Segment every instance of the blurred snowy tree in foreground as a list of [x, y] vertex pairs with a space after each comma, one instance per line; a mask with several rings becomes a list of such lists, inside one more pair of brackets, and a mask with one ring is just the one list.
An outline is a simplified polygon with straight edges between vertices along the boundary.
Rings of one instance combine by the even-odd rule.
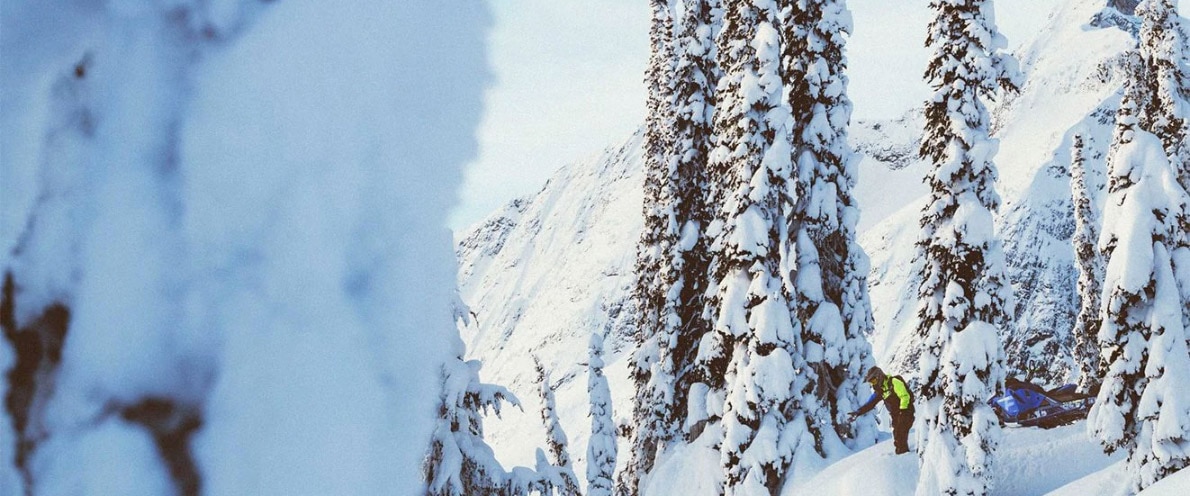
[[474, 157], [483, 88], [488, 79], [484, 38], [489, 21], [483, 3], [463, 7], [435, 1], [271, 2], [245, 1], [95, 2], [6, 0], [0, 30], [3, 58], [0, 266], [5, 278], [0, 369], [11, 373], [0, 385], [6, 409], [0, 419], [0, 492], [7, 494], [409, 494], [425, 490], [418, 469], [433, 428], [442, 365], [452, 358], [454, 269], [450, 233], [443, 227], [466, 161]]

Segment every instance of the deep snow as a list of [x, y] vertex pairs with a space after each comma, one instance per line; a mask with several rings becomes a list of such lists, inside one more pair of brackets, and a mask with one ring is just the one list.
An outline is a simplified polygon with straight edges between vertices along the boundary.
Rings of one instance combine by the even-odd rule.
[[[1003, 441], [997, 454], [998, 463], [992, 471], [992, 495], [1021, 496], [1046, 494], [1061, 488], [1070, 482], [1100, 471], [1123, 459], [1119, 455], [1110, 457], [1103, 454], [1096, 442], [1086, 435], [1083, 422], [1048, 430], [1037, 428], [1005, 428]], [[808, 490], [818, 494], [893, 496], [913, 494], [920, 470], [918, 459], [915, 454], [894, 455], [891, 441], [887, 441], [838, 461], [805, 483], [786, 485], [784, 495], [805, 494]], [[1099, 493], [1082, 493], [1082, 496]]]

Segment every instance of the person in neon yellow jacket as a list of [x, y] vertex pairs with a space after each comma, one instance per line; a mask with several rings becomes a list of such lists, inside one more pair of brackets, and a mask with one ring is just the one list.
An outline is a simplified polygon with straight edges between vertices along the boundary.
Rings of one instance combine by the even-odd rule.
[[913, 396], [908, 386], [901, 376], [888, 376], [878, 367], [874, 367], [866, 374], [865, 379], [873, 389], [873, 394], [866, 403], [857, 410], [849, 414], [849, 420], [853, 421], [857, 417], [872, 411], [879, 400], [883, 401], [892, 419], [894, 445], [896, 454], [908, 453], [908, 434], [914, 422], [915, 414]]

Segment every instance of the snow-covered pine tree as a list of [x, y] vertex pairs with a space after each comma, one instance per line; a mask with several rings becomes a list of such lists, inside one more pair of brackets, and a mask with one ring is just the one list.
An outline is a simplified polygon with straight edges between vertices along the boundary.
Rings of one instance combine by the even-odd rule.
[[628, 368], [635, 392], [630, 439], [631, 452], [616, 488], [625, 496], [638, 494], [639, 476], [650, 471], [657, 455], [658, 433], [663, 427], [663, 418], [671, 411], [672, 381], [671, 369], [658, 369], [660, 340], [658, 330], [666, 296], [662, 273], [662, 244], [669, 218], [670, 199], [666, 195], [664, 185], [670, 169], [674, 120], [672, 85], [674, 81], [674, 14], [668, 0], [651, 0], [652, 22], [649, 33], [651, 52], [645, 75], [647, 91], [645, 130], [644, 230], [640, 235], [635, 266], [635, 283], [632, 293], [633, 309], [637, 317], [633, 334], [634, 347]]
[[715, 75], [712, 80], [716, 104], [711, 121], [710, 150], [707, 157], [704, 190], [706, 213], [710, 221], [702, 233], [709, 261], [706, 270], [708, 280], [703, 302], [702, 318], [712, 327], [700, 337], [691, 373], [696, 382], [691, 386], [685, 426], [691, 435], [700, 433], [702, 424], [717, 422], [722, 418], [723, 397], [725, 393], [727, 369], [731, 351], [724, 334], [715, 330], [713, 322], [718, 310], [716, 297], [717, 283], [724, 275], [724, 244], [722, 240], [724, 224], [722, 206], [731, 193], [728, 176], [731, 172], [730, 164], [721, 159], [716, 165], [714, 155], [723, 142], [718, 129], [726, 100], [732, 101], [739, 86], [738, 79], [734, 82], [727, 77], [723, 63], [726, 55], [722, 52], [729, 35], [724, 30], [726, 12], [735, 7], [726, 0], [717, 0], [711, 12], [711, 34], [713, 46]]
[[1079, 389], [1086, 391], [1099, 382], [1101, 376], [1097, 334], [1101, 324], [1099, 313], [1104, 264], [1096, 245], [1099, 235], [1101, 221], [1095, 200], [1104, 186], [1099, 171], [1090, 169], [1085, 140], [1083, 134], [1076, 134], [1073, 138], [1071, 163], [1072, 187], [1072, 199], [1074, 204], [1075, 232], [1072, 239], [1079, 274], [1077, 283], [1080, 305], [1073, 332], [1075, 340], [1074, 356], [1079, 374]]
[[1103, 386], [1088, 419], [1088, 430], [1101, 441], [1107, 453], [1126, 448], [1132, 491], [1138, 491], [1190, 463], [1190, 392], [1190, 361], [1180, 312], [1184, 302], [1175, 283], [1170, 247], [1185, 235], [1185, 225], [1178, 221], [1190, 207], [1190, 198], [1177, 182], [1160, 138], [1140, 128], [1137, 101], [1140, 75], [1133, 73], [1117, 116], [1117, 126], [1109, 163], [1109, 193], [1099, 245], [1107, 262], [1099, 344], [1106, 370]]
[[[465, 348], [462, 340], [456, 337], [453, 342], [455, 358], [443, 365], [438, 423], [431, 439], [431, 446], [423, 465], [428, 496], [462, 496], [474, 494], [492, 494], [508, 488], [516, 482], [496, 459], [493, 451], [484, 440], [483, 417], [489, 410], [499, 417], [504, 402], [521, 409], [520, 401], [506, 387], [479, 382], [479, 371], [482, 365], [479, 360], [464, 360]], [[472, 324], [474, 315], [456, 290], [453, 311], [457, 326], [463, 328]], [[524, 492], [507, 494], [529, 494]]]
[[[1147, 73], [1138, 82], [1145, 85], [1144, 92], [1148, 94], [1140, 113], [1140, 127], [1156, 135], [1161, 139], [1177, 181], [1184, 190], [1190, 190], [1190, 44], [1190, 34], [1171, 0], [1146, 0], [1136, 10], [1142, 21], [1138, 36], [1138, 52]], [[1190, 299], [1190, 239], [1183, 237], [1170, 247], [1179, 288], [1184, 298]], [[1183, 327], [1190, 328], [1190, 305], [1182, 305]], [[1190, 224], [1190, 218], [1181, 217], [1182, 225]]]
[[589, 344], [588, 373], [588, 389], [590, 405], [589, 414], [592, 423], [587, 454], [587, 496], [610, 496], [614, 493], [613, 478], [617, 454], [616, 431], [613, 419], [612, 403], [607, 379], [603, 372], [603, 335], [592, 332]]
[[792, 232], [799, 233], [797, 279], [786, 284], [798, 290], [793, 310], [802, 324], [808, 375], [813, 375], [802, 394], [801, 408], [822, 427], [811, 426], [819, 453], [823, 453], [823, 443], [837, 435], [856, 448], [875, 443], [875, 423], [869, 416], [850, 424], [841, 418], [861, 405], [861, 376], [874, 364], [867, 337], [873, 325], [866, 280], [870, 262], [854, 236], [859, 213], [852, 191], [855, 185], [855, 157], [847, 141], [852, 106], [847, 92], [845, 45], [852, 28], [851, 15], [843, 0], [807, 0], [785, 11], [782, 77], [788, 87], [788, 99], [793, 118], [792, 149], [797, 172], [797, 203], [790, 218]]
[[1139, 5], [1137, 12], [1142, 21], [1138, 36], [1138, 50], [1147, 74], [1141, 81], [1145, 86], [1144, 91], [1150, 95], [1140, 113], [1140, 127], [1158, 136], [1171, 160], [1174, 173], [1183, 189], [1190, 190], [1190, 45], [1190, 36], [1172, 0], [1146, 0]]
[[651, 469], [656, 455], [658, 439], [672, 394], [672, 375], [663, 369], [663, 377], [654, 377], [660, 359], [658, 329], [667, 294], [661, 275], [661, 245], [669, 217], [665, 212], [669, 207], [664, 186], [669, 174], [671, 160], [673, 119], [673, 15], [668, 0], [651, 0], [652, 20], [650, 31], [651, 54], [645, 78], [648, 93], [644, 149], [645, 173], [643, 209], [644, 227], [639, 241], [635, 269], [636, 280], [632, 297], [636, 318], [634, 334], [635, 347], [628, 366], [635, 392], [630, 439], [631, 453], [617, 485], [619, 494], [627, 496], [638, 494], [639, 477]]
[[777, 5], [773, 2], [725, 1], [724, 25], [717, 41], [720, 67], [724, 73], [717, 90], [719, 100], [713, 124], [719, 142], [710, 157], [710, 173], [719, 183], [713, 187], [722, 197], [721, 207], [707, 234], [713, 238], [712, 287], [716, 291], [708, 301], [720, 345], [729, 361], [725, 376], [726, 398], [722, 415], [723, 437], [720, 448], [725, 495], [775, 493], [793, 454], [786, 436], [799, 434], [786, 431], [786, 411], [793, 403], [792, 394], [797, 388], [794, 362], [800, 332], [791, 318], [782, 275], [793, 269], [793, 261], [786, 258], [792, 251], [781, 205], [792, 205], [792, 183], [788, 132], [789, 110], [784, 101], [780, 69], [780, 37]]
[[[715, 59], [715, 13], [719, 8], [719, 0], [690, 0], [686, 5], [675, 44], [676, 68], [674, 83], [675, 114], [673, 164], [667, 185], [671, 202], [662, 273], [668, 290], [661, 320], [662, 363], [673, 369], [672, 403], [661, 440], [673, 439], [689, 422], [689, 391], [695, 383], [708, 383], [708, 378], [698, 372], [695, 365], [699, 341], [712, 330], [704, 314], [709, 259], [708, 242], [702, 231], [710, 222], [711, 213], [707, 203], [707, 158], [713, 143], [712, 119], [715, 107], [715, 86], [719, 73]], [[705, 401], [696, 405], [696, 421], [704, 419]]]
[[[430, 449], [423, 466], [429, 496], [463, 496], [477, 494], [492, 494], [507, 486], [511, 477], [496, 459], [493, 450], [484, 442], [483, 416], [489, 409], [499, 416], [503, 402], [520, 408], [520, 404], [515, 395], [502, 386], [481, 383], [478, 374], [481, 364], [478, 360], [464, 361], [460, 351], [456, 358], [444, 365], [438, 424], [432, 436]], [[462, 342], [458, 341], [455, 347], [462, 351]]]
[[993, 97], [998, 89], [1013, 90], [1019, 77], [1015, 61], [1003, 51], [1007, 41], [996, 30], [990, 0], [931, 0], [934, 17], [928, 28], [927, 45], [934, 50], [925, 74], [935, 93], [925, 106], [926, 123], [919, 154], [936, 166], [927, 179], [932, 193], [923, 211], [916, 263], [922, 269], [916, 338], [921, 348], [918, 358], [919, 399], [917, 447], [923, 466], [917, 494], [987, 494], [994, 452], [1001, 436], [997, 420], [986, 401], [1004, 383], [1003, 346], [998, 332], [1007, 325], [1011, 297], [1000, 240], [995, 235], [993, 215], [1001, 200], [995, 190], [997, 172], [992, 161], [999, 143], [989, 137], [990, 117], [982, 99]]
[[[729, 195], [726, 176], [731, 170], [723, 164], [714, 164], [712, 155], [722, 142], [715, 124], [720, 120], [724, 98], [731, 99], [732, 95], [726, 92], [738, 87], [738, 81], [734, 84], [727, 79], [723, 65], [724, 55], [721, 51], [727, 35], [724, 31], [725, 12], [733, 7], [728, 0], [718, 0], [712, 13], [712, 45], [711, 50], [714, 55], [714, 77], [710, 83], [713, 88], [716, 103], [710, 125], [710, 147], [706, 162], [704, 192], [705, 203], [711, 223], [702, 232], [707, 243], [710, 260], [707, 272], [712, 279], [722, 272], [719, 267], [722, 257], [722, 247], [716, 244], [716, 238], [722, 234], [723, 222], [721, 212], [723, 202]], [[700, 344], [696, 366], [700, 375], [704, 376], [713, 389], [721, 389], [727, 360], [722, 343], [718, 343], [720, 335], [713, 331], [706, 334]], [[703, 318], [713, 319], [716, 306], [710, 301], [716, 288], [710, 287], [705, 296]]]
[[[578, 496], [580, 492], [578, 479], [573, 470], [568, 447], [568, 439], [557, 415], [554, 388], [550, 380], [549, 374], [538, 357], [534, 356], [534, 361], [539, 394], [542, 404], [541, 417], [546, 430], [549, 466], [554, 468], [548, 471], [555, 474], [553, 478], [561, 481], [554, 481], [554, 485], [560, 492], [561, 496]], [[542, 465], [539, 460], [538, 467], [538, 472], [543, 472]]]

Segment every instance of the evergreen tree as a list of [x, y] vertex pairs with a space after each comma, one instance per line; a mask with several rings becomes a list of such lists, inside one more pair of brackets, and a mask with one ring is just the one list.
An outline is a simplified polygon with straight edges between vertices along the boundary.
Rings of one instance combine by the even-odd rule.
[[[556, 485], [562, 496], [576, 496], [580, 494], [578, 480], [573, 470], [568, 448], [568, 440], [557, 415], [554, 388], [551, 384], [549, 374], [538, 358], [534, 357], [537, 384], [542, 406], [541, 415], [546, 431], [549, 456], [549, 463], [545, 465], [552, 467], [557, 479], [562, 479]], [[539, 462], [539, 467], [544, 466]]]
[[991, 2], [980, 0], [931, 0], [934, 15], [926, 42], [933, 51], [925, 76], [936, 92], [925, 108], [926, 125], [919, 154], [936, 166], [927, 179], [931, 191], [929, 201], [923, 210], [916, 262], [921, 268], [917, 338], [922, 348], [918, 357], [919, 401], [918, 448], [923, 467], [917, 494], [987, 494], [994, 451], [999, 443], [999, 426], [986, 401], [1003, 384], [1003, 347], [999, 333], [1008, 323], [1011, 300], [1001, 245], [994, 233], [993, 213], [1001, 201], [994, 188], [997, 174], [992, 160], [999, 143], [989, 137], [989, 116], [982, 99], [992, 97], [997, 89], [1014, 90], [1018, 76], [1015, 61], [1002, 51], [1007, 42], [995, 29]]
[[[1138, 38], [1138, 52], [1146, 74], [1136, 82], [1143, 85], [1147, 98], [1138, 101], [1140, 111], [1140, 127], [1156, 135], [1161, 139], [1177, 181], [1184, 190], [1190, 190], [1190, 44], [1190, 36], [1172, 0], [1147, 0], [1138, 7], [1137, 12], [1142, 20]], [[1190, 239], [1183, 237], [1170, 247], [1175, 264], [1175, 277], [1183, 297], [1190, 299]], [[1182, 305], [1183, 327], [1190, 327], [1190, 305]], [[1190, 224], [1190, 218], [1181, 217], [1182, 225]]]
[[1146, 74], [1140, 81], [1145, 87], [1143, 91], [1149, 95], [1141, 109], [1139, 127], [1159, 136], [1171, 160], [1174, 173], [1183, 189], [1190, 190], [1190, 46], [1190, 38], [1172, 0], [1145, 0], [1136, 10], [1142, 21], [1138, 37], [1138, 49]]
[[1190, 362], [1181, 313], [1186, 300], [1178, 292], [1169, 248], [1185, 237], [1185, 224], [1179, 221], [1190, 207], [1190, 197], [1177, 182], [1160, 138], [1141, 128], [1137, 100], [1143, 101], [1142, 79], [1134, 72], [1117, 115], [1117, 128], [1110, 157], [1109, 194], [1099, 246], [1107, 262], [1099, 344], [1106, 371], [1103, 386], [1088, 419], [1088, 430], [1099, 439], [1108, 453], [1126, 448], [1132, 491], [1138, 491], [1190, 463], [1190, 396], [1185, 389], [1190, 382]]
[[[562, 467], [549, 464], [540, 448], [536, 470], [519, 467], [510, 472], [505, 470], [484, 440], [483, 418], [489, 411], [499, 416], [504, 402], [521, 409], [519, 401], [506, 387], [481, 383], [478, 373], [482, 365], [478, 360], [465, 361], [462, 340], [455, 339], [456, 358], [444, 365], [438, 424], [431, 438], [431, 445], [423, 464], [428, 496], [467, 496], [477, 494], [498, 494], [509, 496], [546, 495], [573, 487], [575, 491], [566, 494], [577, 494], [577, 484], [567, 484], [566, 473], [573, 479], [573, 472], [568, 466]], [[454, 308], [456, 321], [459, 326], [471, 325], [473, 315], [456, 293]], [[564, 451], [565, 437], [562, 433], [561, 442]], [[552, 411], [552, 390], [549, 403]]]
[[[505, 387], [480, 382], [479, 371], [482, 365], [478, 360], [463, 360], [465, 349], [461, 339], [456, 338], [453, 343], [456, 357], [444, 365], [437, 427], [432, 435], [430, 449], [423, 464], [428, 496], [462, 496], [476, 494], [488, 494], [527, 495], [532, 480], [541, 479], [537, 473], [513, 474], [505, 471], [484, 439], [483, 416], [490, 411], [499, 416], [504, 402], [521, 409], [520, 401]], [[462, 328], [472, 324], [474, 315], [456, 290], [453, 306], [456, 325]], [[514, 492], [512, 487], [526, 486], [525, 492]]]
[[1072, 177], [1072, 195], [1076, 225], [1073, 240], [1077, 268], [1079, 272], [1077, 285], [1080, 305], [1074, 328], [1076, 366], [1079, 371], [1079, 388], [1085, 391], [1098, 383], [1101, 376], [1097, 334], [1101, 325], [1099, 311], [1104, 265], [1096, 246], [1100, 230], [1100, 220], [1096, 205], [1095, 198], [1103, 187], [1102, 180], [1097, 170], [1092, 170], [1088, 161], [1085, 140], [1082, 134], [1076, 134], [1073, 139], [1071, 171]]
[[[727, 360], [721, 460], [725, 472], [724, 495], [775, 493], [792, 456], [791, 448], [807, 433], [787, 428], [786, 410], [793, 410], [792, 392], [800, 389], [794, 367], [799, 332], [789, 314], [789, 300], [782, 277], [795, 268], [788, 258], [792, 252], [785, 224], [793, 190], [788, 133], [789, 109], [784, 102], [780, 68], [780, 37], [776, 4], [735, 1], [725, 3], [723, 27], [717, 41], [720, 68], [725, 72], [717, 89], [719, 101], [713, 123], [718, 142], [710, 158], [710, 173], [717, 183], [712, 187], [713, 204], [722, 205], [707, 234], [712, 237], [712, 287], [716, 293], [708, 300], [718, 340], [712, 345]], [[700, 357], [707, 354], [705, 348], [700, 348]]]
[[790, 9], [784, 27], [783, 79], [789, 87], [788, 99], [793, 119], [792, 147], [797, 174], [797, 203], [792, 214], [790, 232], [798, 232], [797, 280], [789, 283], [798, 289], [793, 312], [804, 325], [802, 338], [806, 347], [809, 380], [802, 394], [802, 409], [835, 433], [813, 427], [820, 453], [824, 439], [836, 435], [860, 448], [875, 442], [875, 421], [868, 417], [851, 424], [841, 421], [845, 414], [860, 407], [860, 377], [874, 365], [867, 337], [873, 326], [866, 279], [870, 263], [854, 236], [859, 213], [853, 193], [856, 159], [847, 141], [852, 106], [847, 94], [845, 45], [852, 28], [850, 12], [842, 0], [807, 0]]
[[668, 220], [667, 210], [671, 207], [663, 189], [670, 170], [673, 121], [673, 22], [671, 8], [667, 0], [651, 0], [652, 22], [650, 30], [651, 54], [645, 80], [648, 92], [644, 153], [645, 167], [644, 202], [644, 228], [639, 242], [635, 269], [636, 281], [633, 293], [633, 300], [637, 317], [634, 334], [635, 348], [629, 363], [629, 374], [636, 392], [633, 410], [630, 457], [617, 485], [621, 495], [634, 495], [638, 493], [639, 476], [651, 470], [656, 455], [659, 433], [664, 427], [663, 421], [672, 409], [672, 367], [658, 368], [660, 339], [658, 331], [667, 294], [661, 274], [662, 243]]
[[[509, 484], [512, 478], [496, 459], [494, 453], [484, 440], [483, 416], [489, 409], [499, 416], [503, 402], [520, 408], [520, 404], [515, 396], [504, 387], [481, 383], [477, 374], [481, 366], [478, 360], [464, 361], [460, 352], [457, 358], [444, 366], [438, 425], [432, 436], [431, 447], [424, 464], [425, 479], [428, 484], [428, 496], [461, 496], [477, 494], [494, 494]], [[461, 349], [461, 340], [456, 346]]]
[[588, 390], [590, 402], [591, 433], [588, 445], [587, 464], [587, 496], [611, 496], [613, 492], [613, 477], [617, 456], [616, 433], [608, 382], [603, 372], [603, 336], [592, 332], [589, 345], [588, 374]]
[[708, 383], [708, 378], [698, 373], [696, 363], [698, 342], [711, 331], [711, 325], [704, 315], [709, 260], [708, 241], [703, 231], [710, 222], [711, 212], [707, 205], [707, 157], [714, 144], [712, 122], [715, 105], [715, 85], [718, 80], [714, 43], [715, 17], [719, 0], [691, 0], [686, 5], [676, 46], [674, 160], [667, 183], [671, 203], [662, 271], [667, 291], [661, 326], [663, 366], [671, 367], [674, 379], [672, 405], [661, 439], [672, 440], [683, 428], [689, 412], [688, 393], [693, 383]]
[[730, 351], [724, 334], [715, 330], [713, 321], [718, 310], [715, 294], [718, 282], [724, 273], [724, 245], [721, 239], [724, 226], [722, 207], [729, 195], [728, 177], [731, 172], [730, 164], [720, 158], [717, 164], [714, 155], [724, 142], [719, 133], [725, 100], [732, 101], [739, 82], [734, 83], [726, 76], [723, 64], [725, 55], [722, 51], [729, 35], [724, 32], [725, 13], [735, 7], [728, 0], [717, 0], [711, 12], [711, 26], [712, 46], [708, 48], [714, 55], [714, 76], [709, 83], [713, 88], [716, 103], [711, 122], [710, 148], [706, 159], [704, 193], [705, 215], [711, 220], [702, 233], [708, 260], [706, 271], [708, 281], [703, 300], [702, 318], [709, 323], [710, 330], [703, 333], [699, 340], [692, 372], [697, 381], [692, 387], [686, 425], [692, 428], [703, 421], [714, 422], [721, 419], [726, 375]]

